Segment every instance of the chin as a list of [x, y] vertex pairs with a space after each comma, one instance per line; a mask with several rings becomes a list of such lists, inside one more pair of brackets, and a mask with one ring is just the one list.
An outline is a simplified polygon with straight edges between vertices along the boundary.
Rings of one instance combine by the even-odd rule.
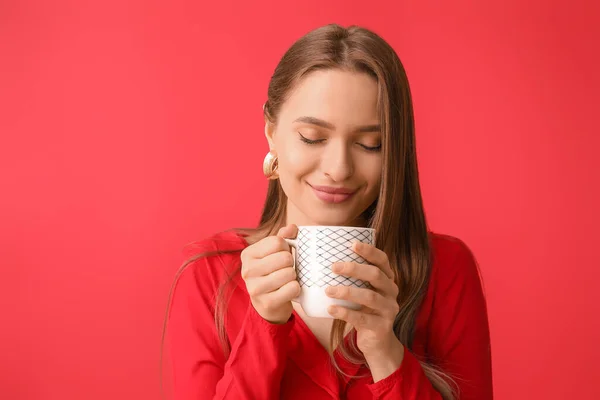
[[316, 225], [333, 226], [348, 226], [352, 225], [352, 221], [356, 220], [356, 218], [349, 218], [346, 216], [340, 216], [338, 217], [330, 215], [314, 215], [310, 217], [313, 222], [314, 220]]

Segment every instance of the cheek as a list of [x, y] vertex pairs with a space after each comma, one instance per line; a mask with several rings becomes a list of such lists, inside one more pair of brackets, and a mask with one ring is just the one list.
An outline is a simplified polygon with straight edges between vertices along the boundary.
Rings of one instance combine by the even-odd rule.
[[279, 152], [281, 173], [287, 176], [300, 176], [308, 173], [312, 171], [318, 163], [318, 158], [316, 158], [313, 152], [307, 151], [300, 146], [287, 146], [281, 154]]
[[375, 183], [374, 186], [379, 187], [381, 183], [381, 177], [382, 179], [381, 172], [382, 170], [381, 163], [379, 163], [374, 171], [373, 170], [372, 181]]
[[367, 182], [371, 189], [369, 190], [377, 189], [381, 182], [381, 178], [382, 162], [380, 157], [362, 161], [361, 168], [362, 175]]

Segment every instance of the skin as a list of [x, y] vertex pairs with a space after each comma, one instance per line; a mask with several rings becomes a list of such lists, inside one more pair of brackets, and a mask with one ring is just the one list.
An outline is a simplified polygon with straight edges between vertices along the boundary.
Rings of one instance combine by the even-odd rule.
[[[312, 72], [297, 85], [283, 105], [276, 126], [266, 121], [265, 132], [271, 150], [275, 151], [278, 157], [278, 177], [288, 198], [286, 226], [275, 236], [268, 237], [249, 246], [242, 252], [242, 276], [246, 283], [253, 306], [264, 319], [276, 325], [287, 322], [295, 308], [317, 336], [331, 327], [331, 320], [309, 318], [291, 302], [300, 292], [289, 246], [283, 238], [294, 238], [297, 233], [297, 225], [365, 226], [360, 216], [377, 198], [381, 181], [382, 156], [380, 149], [381, 140], [377, 104], [377, 82], [367, 74], [337, 70], [326, 70]], [[357, 343], [371, 369], [374, 381], [382, 380], [400, 367], [405, 349], [393, 333], [393, 321], [399, 310], [396, 298], [398, 292], [387, 255], [376, 247], [356, 242], [353, 249], [371, 264], [339, 263], [332, 265], [333, 272], [370, 282], [372, 289], [337, 286], [327, 288], [328, 296], [362, 304], [361, 310], [355, 311], [339, 306], [331, 306], [329, 312], [337, 319], [344, 320], [357, 331]], [[356, 193], [346, 201], [339, 203], [327, 203], [316, 196], [313, 186], [322, 186], [353, 189]]]

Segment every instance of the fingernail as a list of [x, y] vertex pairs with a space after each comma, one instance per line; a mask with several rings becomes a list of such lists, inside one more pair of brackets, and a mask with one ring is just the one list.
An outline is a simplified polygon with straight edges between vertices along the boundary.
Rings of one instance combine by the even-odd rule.
[[337, 264], [337, 263], [332, 265], [332, 271], [337, 272], [341, 272], [343, 268], [343, 265], [341, 264]]
[[337, 292], [337, 288], [334, 286], [330, 286], [326, 288], [326, 293], [329, 295], [335, 295]]
[[357, 241], [356, 240], [353, 244], [353, 250], [358, 250], [362, 244], [361, 242]]
[[334, 316], [338, 314], [338, 308], [335, 306], [331, 306], [327, 308], [330, 315]]

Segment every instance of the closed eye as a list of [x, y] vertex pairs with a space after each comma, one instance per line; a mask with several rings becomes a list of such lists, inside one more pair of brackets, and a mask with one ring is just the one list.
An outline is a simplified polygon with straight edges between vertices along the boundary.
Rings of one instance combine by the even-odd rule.
[[298, 133], [302, 142], [309, 144], [317, 144], [323, 142], [325, 139], [312, 140], [307, 138], [304, 136], [299, 132]]
[[381, 150], [381, 144], [380, 144], [377, 146], [367, 146], [362, 144], [358, 144], [366, 150], [369, 151], [375, 152]]

